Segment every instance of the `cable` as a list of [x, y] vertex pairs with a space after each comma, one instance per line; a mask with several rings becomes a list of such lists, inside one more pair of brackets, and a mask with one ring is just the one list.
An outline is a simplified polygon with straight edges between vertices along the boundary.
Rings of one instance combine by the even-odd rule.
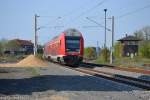
[[[85, 4], [89, 3], [89, 1], [85, 3], [75, 9], [74, 9], [67, 13], [62, 16], [64, 17], [69, 16], [76, 12], [77, 12], [81, 9], [82, 9]], [[90, 2], [91, 2], [91, 1], [90, 0]]]
[[81, 17], [81, 16], [85, 14], [98, 7], [103, 4], [103, 3], [107, 1], [108, 0], [104, 0], [100, 2], [91, 8], [87, 10], [84, 12], [80, 13], [80, 15], [74, 18], [67, 23], [72, 22], [77, 21], [75, 20]]
[[139, 8], [135, 10], [124, 14], [117, 17], [119, 19], [127, 16], [141, 11], [145, 9], [150, 7], [150, 3], [149, 5], [147, 5], [143, 7]]
[[49, 21], [45, 24], [40, 27], [44, 27], [50, 25], [50, 23], [57, 21], [58, 20], [62, 18], [60, 17], [58, 17], [53, 20]]
[[78, 18], [87, 13], [88, 13], [94, 9], [98, 7], [107, 1], [108, 0], [104, 0], [100, 2], [96, 5], [89, 9], [84, 12], [83, 12], [78, 16], [76, 17]]
[[[88, 13], [89, 12], [103, 4], [103, 3], [107, 1], [108, 0], [104, 0], [100, 2], [91, 8], [89, 9], [84, 12], [83, 12], [78, 16], [76, 17], [78, 18], [84, 14]], [[46, 18], [53, 17], [55, 16], [41, 16], [39, 17]], [[75, 11], [73, 11], [69, 13], [63, 16], [65, 16], [65, 17], [73, 13]], [[50, 23], [44, 24], [46, 25], [39, 27], [41, 28], [45, 28], [45, 26], [46, 26]], [[58, 17], [56, 20], [59, 19], [64, 18], [62, 17]], [[81, 9], [81, 8], [82, 7], [78, 8]], [[85, 4], [84, 3], [84, 5], [85, 5]], [[55, 21], [55, 20], [54, 20], [54, 21]]]
[[52, 17], [50, 18], [54, 17], [52, 18], [57, 17], [59, 16], [49, 16], [41, 15], [38, 17], [43, 18], [49, 18]]
[[82, 28], [97, 28], [98, 27], [99, 28], [101, 26], [82, 26]]
[[[86, 19], [87, 19], [92, 22], [93, 22], [103, 28], [104, 28], [106, 27], [97, 22], [87, 17]], [[111, 31], [111, 29], [107, 28], [106, 29], [107, 31]]]

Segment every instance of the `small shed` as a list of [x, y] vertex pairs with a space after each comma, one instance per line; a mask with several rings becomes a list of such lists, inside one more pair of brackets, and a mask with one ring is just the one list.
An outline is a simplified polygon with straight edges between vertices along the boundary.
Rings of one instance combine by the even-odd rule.
[[137, 56], [138, 52], [139, 45], [139, 41], [141, 41], [141, 40], [134, 36], [129, 35], [129, 37], [126, 33], [126, 36], [118, 40], [119, 41], [120, 41], [123, 46], [123, 49], [122, 56]]

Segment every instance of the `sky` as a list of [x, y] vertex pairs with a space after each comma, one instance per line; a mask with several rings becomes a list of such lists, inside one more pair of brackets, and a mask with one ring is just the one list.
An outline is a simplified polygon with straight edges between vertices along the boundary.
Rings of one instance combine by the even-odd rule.
[[[104, 44], [104, 28], [91, 21], [87, 19], [87, 17], [91, 19], [104, 26], [104, 9], [107, 9], [106, 15], [108, 19], [107, 20], [107, 28], [111, 29], [111, 19], [108, 18], [115, 17], [115, 41], [125, 36], [125, 34], [132, 35], [136, 31], [141, 29], [146, 26], [150, 26], [150, 0], [0, 0], [0, 39], [17, 39], [15, 38], [30, 40], [34, 41], [34, 15], [36, 14], [41, 17], [38, 17], [37, 21], [38, 29], [40, 26], [40, 30], [38, 30], [38, 43], [43, 44], [51, 40], [54, 36], [58, 35], [65, 30], [69, 28], [75, 28], [80, 31], [83, 35], [86, 47], [89, 46], [97, 46], [97, 40], [101, 48]], [[111, 43], [111, 32], [107, 30], [107, 46], [109, 47]]]

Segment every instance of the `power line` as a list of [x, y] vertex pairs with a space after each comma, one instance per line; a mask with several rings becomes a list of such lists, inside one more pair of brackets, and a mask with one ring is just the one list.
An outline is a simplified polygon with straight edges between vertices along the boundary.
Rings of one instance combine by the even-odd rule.
[[100, 2], [91, 8], [86, 10], [87, 11], [83, 12], [78, 16], [76, 17], [78, 18], [87, 13], [88, 13], [94, 9], [98, 7], [107, 1], [108, 0], [104, 0]]
[[[107, 1], [108, 0], [104, 0], [98, 3], [94, 6], [92, 8], [88, 9], [84, 12], [80, 13], [80, 15], [76, 16], [78, 17], [73, 18], [69, 21], [68, 22], [68, 23], [76, 21], [76, 19], [77, 19], [83, 15], [89, 12], [103, 4], [103, 3]], [[85, 5], [85, 4], [84, 3], [84, 5]], [[62, 18], [63, 18], [63, 17], [62, 16]]]
[[90, 25], [86, 26], [82, 26], [82, 28], [99, 28], [101, 26], [93, 26]]
[[[108, 0], [104, 0], [100, 2], [91, 8], [87, 10], [84, 12], [83, 12], [78, 16], [76, 17], [78, 18], [84, 14], [88, 13], [89, 12], [103, 4], [103, 3], [107, 1]], [[40, 18], [48, 18], [53, 17], [55, 16], [40, 16]], [[46, 24], [40, 27], [41, 28], [46, 28], [46, 27], [49, 23]], [[64, 17], [58, 17], [54, 20], [53, 21], [59, 20], [57, 19], [62, 19]], [[71, 12], [69, 13], [63, 16], [67, 17], [65, 16], [69, 15], [71, 15], [69, 14], [74, 12]], [[79, 10], [81, 8], [80, 6]], [[85, 5], [85, 4], [84, 3], [84, 5]]]
[[129, 15], [131, 15], [135, 13], [137, 13], [145, 9], [150, 7], [150, 3], [149, 5], [147, 5], [143, 7], [137, 9], [133, 11], [129, 12], [126, 13], [117, 17], [119, 19], [125, 17]]
[[62, 16], [64, 17], [69, 16], [76, 12], [77, 12], [84, 7], [82, 6], [86, 6], [84, 5], [87, 4], [89, 1], [85, 3], [75, 9], [74, 9], [67, 13]]
[[40, 15], [40, 18], [55, 18], [59, 16], [50, 16], [46, 15], [48, 16], [42, 15]]
[[[98, 26], [104, 28], [106, 27], [102, 25], [94, 20], [91, 19], [87, 17], [85, 18], [92, 22], [98, 25], [100, 25]], [[106, 29], [107, 31], [111, 31], [111, 29], [107, 28]]]
[[[45, 24], [40, 27], [45, 27], [49, 25], [53, 22], [57, 21], [58, 20], [62, 18], [60, 17], [58, 17], [53, 20], [49, 21]], [[40, 15], [40, 17], [41, 17], [41, 16]]]

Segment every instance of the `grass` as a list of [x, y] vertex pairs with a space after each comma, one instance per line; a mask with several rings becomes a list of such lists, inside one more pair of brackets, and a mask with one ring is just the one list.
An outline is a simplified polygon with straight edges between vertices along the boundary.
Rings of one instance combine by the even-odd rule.
[[36, 54], [35, 56], [40, 59], [43, 60], [45, 60], [43, 58], [43, 54]]
[[2, 55], [4, 56], [0, 56], [0, 62], [16, 62], [24, 58], [26, 56], [24, 55], [16, 55], [18, 56], [10, 55]]
[[34, 67], [26, 69], [32, 73], [32, 75], [37, 76], [41, 75], [39, 73], [39, 68], [35, 68]]
[[[4, 56], [0, 56], [0, 62], [17, 62], [28, 56], [29, 55], [2, 55]], [[44, 55], [42, 54], [36, 54], [36, 57], [43, 60], [42, 56]]]
[[[130, 57], [124, 57], [120, 58], [117, 58], [115, 59], [113, 64], [112, 65], [116, 66], [125, 67], [134, 67], [146, 69], [150, 70], [150, 66], [148, 67], [143, 66], [143, 64], [150, 64], [150, 59], [149, 58], [135, 57], [131, 59]], [[96, 60], [95, 63], [104, 64], [110, 64], [109, 62], [105, 62], [99, 58], [99, 59]]]

